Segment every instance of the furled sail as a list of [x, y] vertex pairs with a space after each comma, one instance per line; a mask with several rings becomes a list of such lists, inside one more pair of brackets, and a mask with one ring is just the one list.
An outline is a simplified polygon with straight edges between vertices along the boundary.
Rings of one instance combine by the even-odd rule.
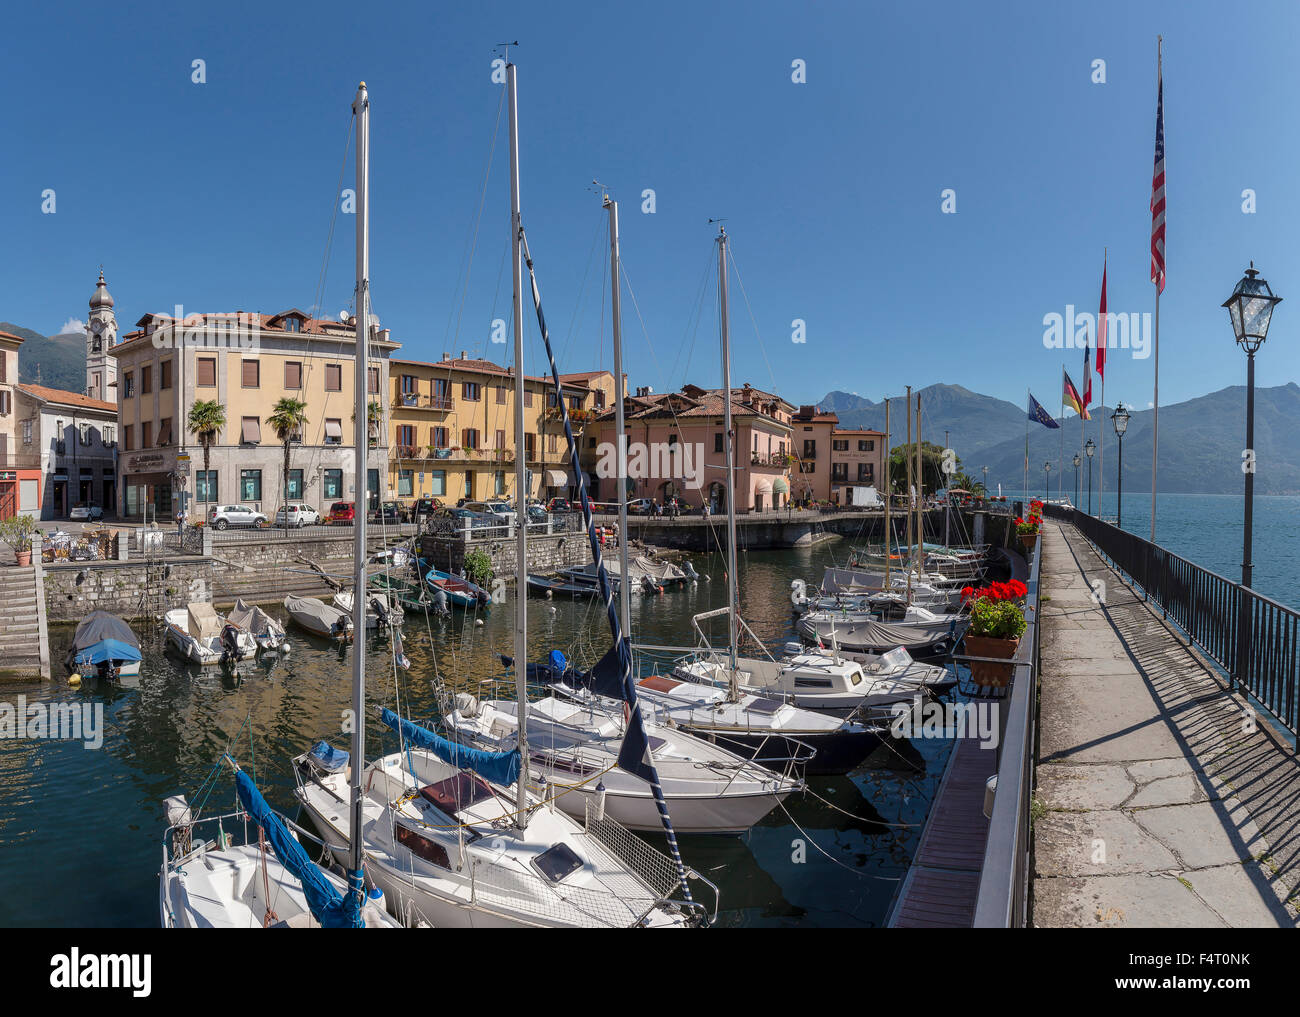
[[385, 708], [380, 711], [380, 719], [390, 727], [397, 731], [409, 742], [430, 751], [444, 761], [458, 767], [470, 769], [491, 782], [503, 786], [509, 786], [517, 780], [521, 766], [521, 756], [517, 749], [506, 752], [492, 752], [471, 748], [446, 739], [423, 727], [400, 717], [392, 711]]
[[246, 811], [261, 828], [280, 862], [299, 879], [313, 917], [325, 928], [359, 928], [363, 925], [361, 914], [362, 879], [359, 873], [349, 873], [349, 882], [354, 891], [343, 896], [310, 859], [301, 845], [291, 834], [263, 797], [250, 777], [241, 769], [237, 769], [235, 776], [237, 794]]

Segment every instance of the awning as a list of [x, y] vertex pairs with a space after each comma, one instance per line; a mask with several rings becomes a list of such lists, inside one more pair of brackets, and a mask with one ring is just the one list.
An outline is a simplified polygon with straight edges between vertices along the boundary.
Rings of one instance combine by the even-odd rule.
[[260, 443], [260, 420], [256, 418], [245, 418], [242, 423], [241, 439], [241, 443]]
[[54, 475], [52, 478], [53, 482], [57, 483], [62, 482], [67, 482], [68, 478], [66, 475]]
[[569, 479], [568, 475], [565, 471], [553, 469], [546, 470], [547, 485], [551, 487], [567, 487], [569, 483]]
[[772, 493], [777, 494], [784, 494], [789, 492], [789, 484], [784, 478], [778, 477], [773, 481], [772, 488]]
[[341, 440], [342, 434], [341, 423], [335, 420], [327, 420], [325, 424], [325, 434], [327, 438], [336, 438]]
[[766, 495], [771, 494], [773, 489], [771, 481], [766, 478], [761, 478], [756, 481], [754, 488], [754, 493], [758, 495]]

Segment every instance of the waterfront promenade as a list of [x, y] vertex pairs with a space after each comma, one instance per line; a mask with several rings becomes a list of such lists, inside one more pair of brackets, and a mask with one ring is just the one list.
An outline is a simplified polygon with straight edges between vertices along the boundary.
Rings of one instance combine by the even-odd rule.
[[1290, 747], [1260, 716], [1252, 727], [1246, 698], [1228, 692], [1225, 679], [1110, 568], [1072, 524], [1046, 519], [1043, 528], [1040, 716], [1032, 882], [1032, 925], [1043, 927], [1293, 927], [1298, 923], [1294, 899], [1300, 899], [1300, 763]]

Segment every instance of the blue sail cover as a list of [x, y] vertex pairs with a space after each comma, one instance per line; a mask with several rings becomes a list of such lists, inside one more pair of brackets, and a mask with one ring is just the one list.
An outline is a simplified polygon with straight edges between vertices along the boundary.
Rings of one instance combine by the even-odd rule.
[[[362, 928], [359, 897], [355, 894], [342, 895], [310, 859], [301, 845], [291, 834], [263, 797], [250, 777], [242, 770], [237, 770], [235, 777], [237, 794], [246, 811], [263, 830], [276, 856], [283, 865], [299, 879], [312, 914], [323, 928]], [[349, 880], [355, 884], [360, 880]]]
[[381, 713], [381, 720], [402, 735], [406, 740], [433, 753], [445, 762], [474, 771], [490, 782], [503, 786], [509, 786], [517, 780], [521, 767], [521, 757], [517, 748], [508, 752], [489, 752], [464, 746], [444, 738], [422, 727], [400, 717], [392, 711], [385, 708]]

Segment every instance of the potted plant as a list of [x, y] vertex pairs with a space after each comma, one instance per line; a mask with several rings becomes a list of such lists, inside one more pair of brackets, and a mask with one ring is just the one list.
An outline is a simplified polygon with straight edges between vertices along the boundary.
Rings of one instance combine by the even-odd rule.
[[15, 555], [17, 565], [21, 567], [30, 567], [33, 537], [37, 530], [36, 523], [32, 517], [25, 515], [15, 515], [8, 518], [0, 519], [0, 540], [9, 545]]
[[[1014, 658], [1027, 625], [1021, 601], [1028, 591], [1023, 583], [1013, 580], [1006, 583], [995, 583], [981, 589], [966, 587], [962, 595], [971, 606], [971, 625], [964, 638], [966, 652], [973, 657], [1008, 659]], [[1014, 671], [1014, 664], [1001, 664], [988, 660], [972, 660], [967, 662], [974, 682], [982, 687], [1003, 688], [1009, 685]]]

